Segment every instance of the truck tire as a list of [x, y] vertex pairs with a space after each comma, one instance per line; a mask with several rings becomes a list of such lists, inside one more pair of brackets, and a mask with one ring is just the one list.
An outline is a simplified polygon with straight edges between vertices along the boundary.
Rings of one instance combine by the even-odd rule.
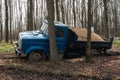
[[29, 55], [28, 57], [30, 61], [42, 61], [46, 59], [46, 56], [43, 51], [32, 51]]

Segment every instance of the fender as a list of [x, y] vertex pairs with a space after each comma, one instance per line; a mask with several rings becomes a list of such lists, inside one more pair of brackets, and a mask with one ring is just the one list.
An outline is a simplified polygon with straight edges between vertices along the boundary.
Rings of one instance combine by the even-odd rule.
[[37, 46], [33, 47], [31, 47], [24, 53], [27, 55], [31, 54], [29, 53], [35, 50], [43, 50], [48, 57], [48, 53], [50, 52], [47, 52], [47, 50], [45, 48]]

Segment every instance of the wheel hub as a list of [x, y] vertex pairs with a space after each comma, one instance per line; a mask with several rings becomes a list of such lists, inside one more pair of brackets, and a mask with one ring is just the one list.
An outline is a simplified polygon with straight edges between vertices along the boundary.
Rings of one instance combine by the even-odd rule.
[[29, 60], [38, 61], [42, 59], [42, 55], [39, 53], [31, 53], [29, 57], [31, 59]]

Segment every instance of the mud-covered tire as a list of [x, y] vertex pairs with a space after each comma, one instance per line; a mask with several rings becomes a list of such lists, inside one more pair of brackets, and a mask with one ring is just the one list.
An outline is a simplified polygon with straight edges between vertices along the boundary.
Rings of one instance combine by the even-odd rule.
[[32, 51], [29, 55], [28, 57], [30, 61], [42, 61], [46, 59], [46, 54], [45, 56], [44, 52], [40, 51]]

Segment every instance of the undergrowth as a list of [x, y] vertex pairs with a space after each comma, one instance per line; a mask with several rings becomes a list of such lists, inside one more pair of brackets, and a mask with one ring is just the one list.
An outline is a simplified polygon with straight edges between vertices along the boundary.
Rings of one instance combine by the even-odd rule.
[[116, 40], [118, 41], [114, 41], [113, 46], [115, 46], [120, 47], [120, 40]]
[[3, 41], [1, 42], [0, 43], [0, 53], [8, 53], [6, 52], [12, 53], [14, 51], [13, 44], [7, 43]]

